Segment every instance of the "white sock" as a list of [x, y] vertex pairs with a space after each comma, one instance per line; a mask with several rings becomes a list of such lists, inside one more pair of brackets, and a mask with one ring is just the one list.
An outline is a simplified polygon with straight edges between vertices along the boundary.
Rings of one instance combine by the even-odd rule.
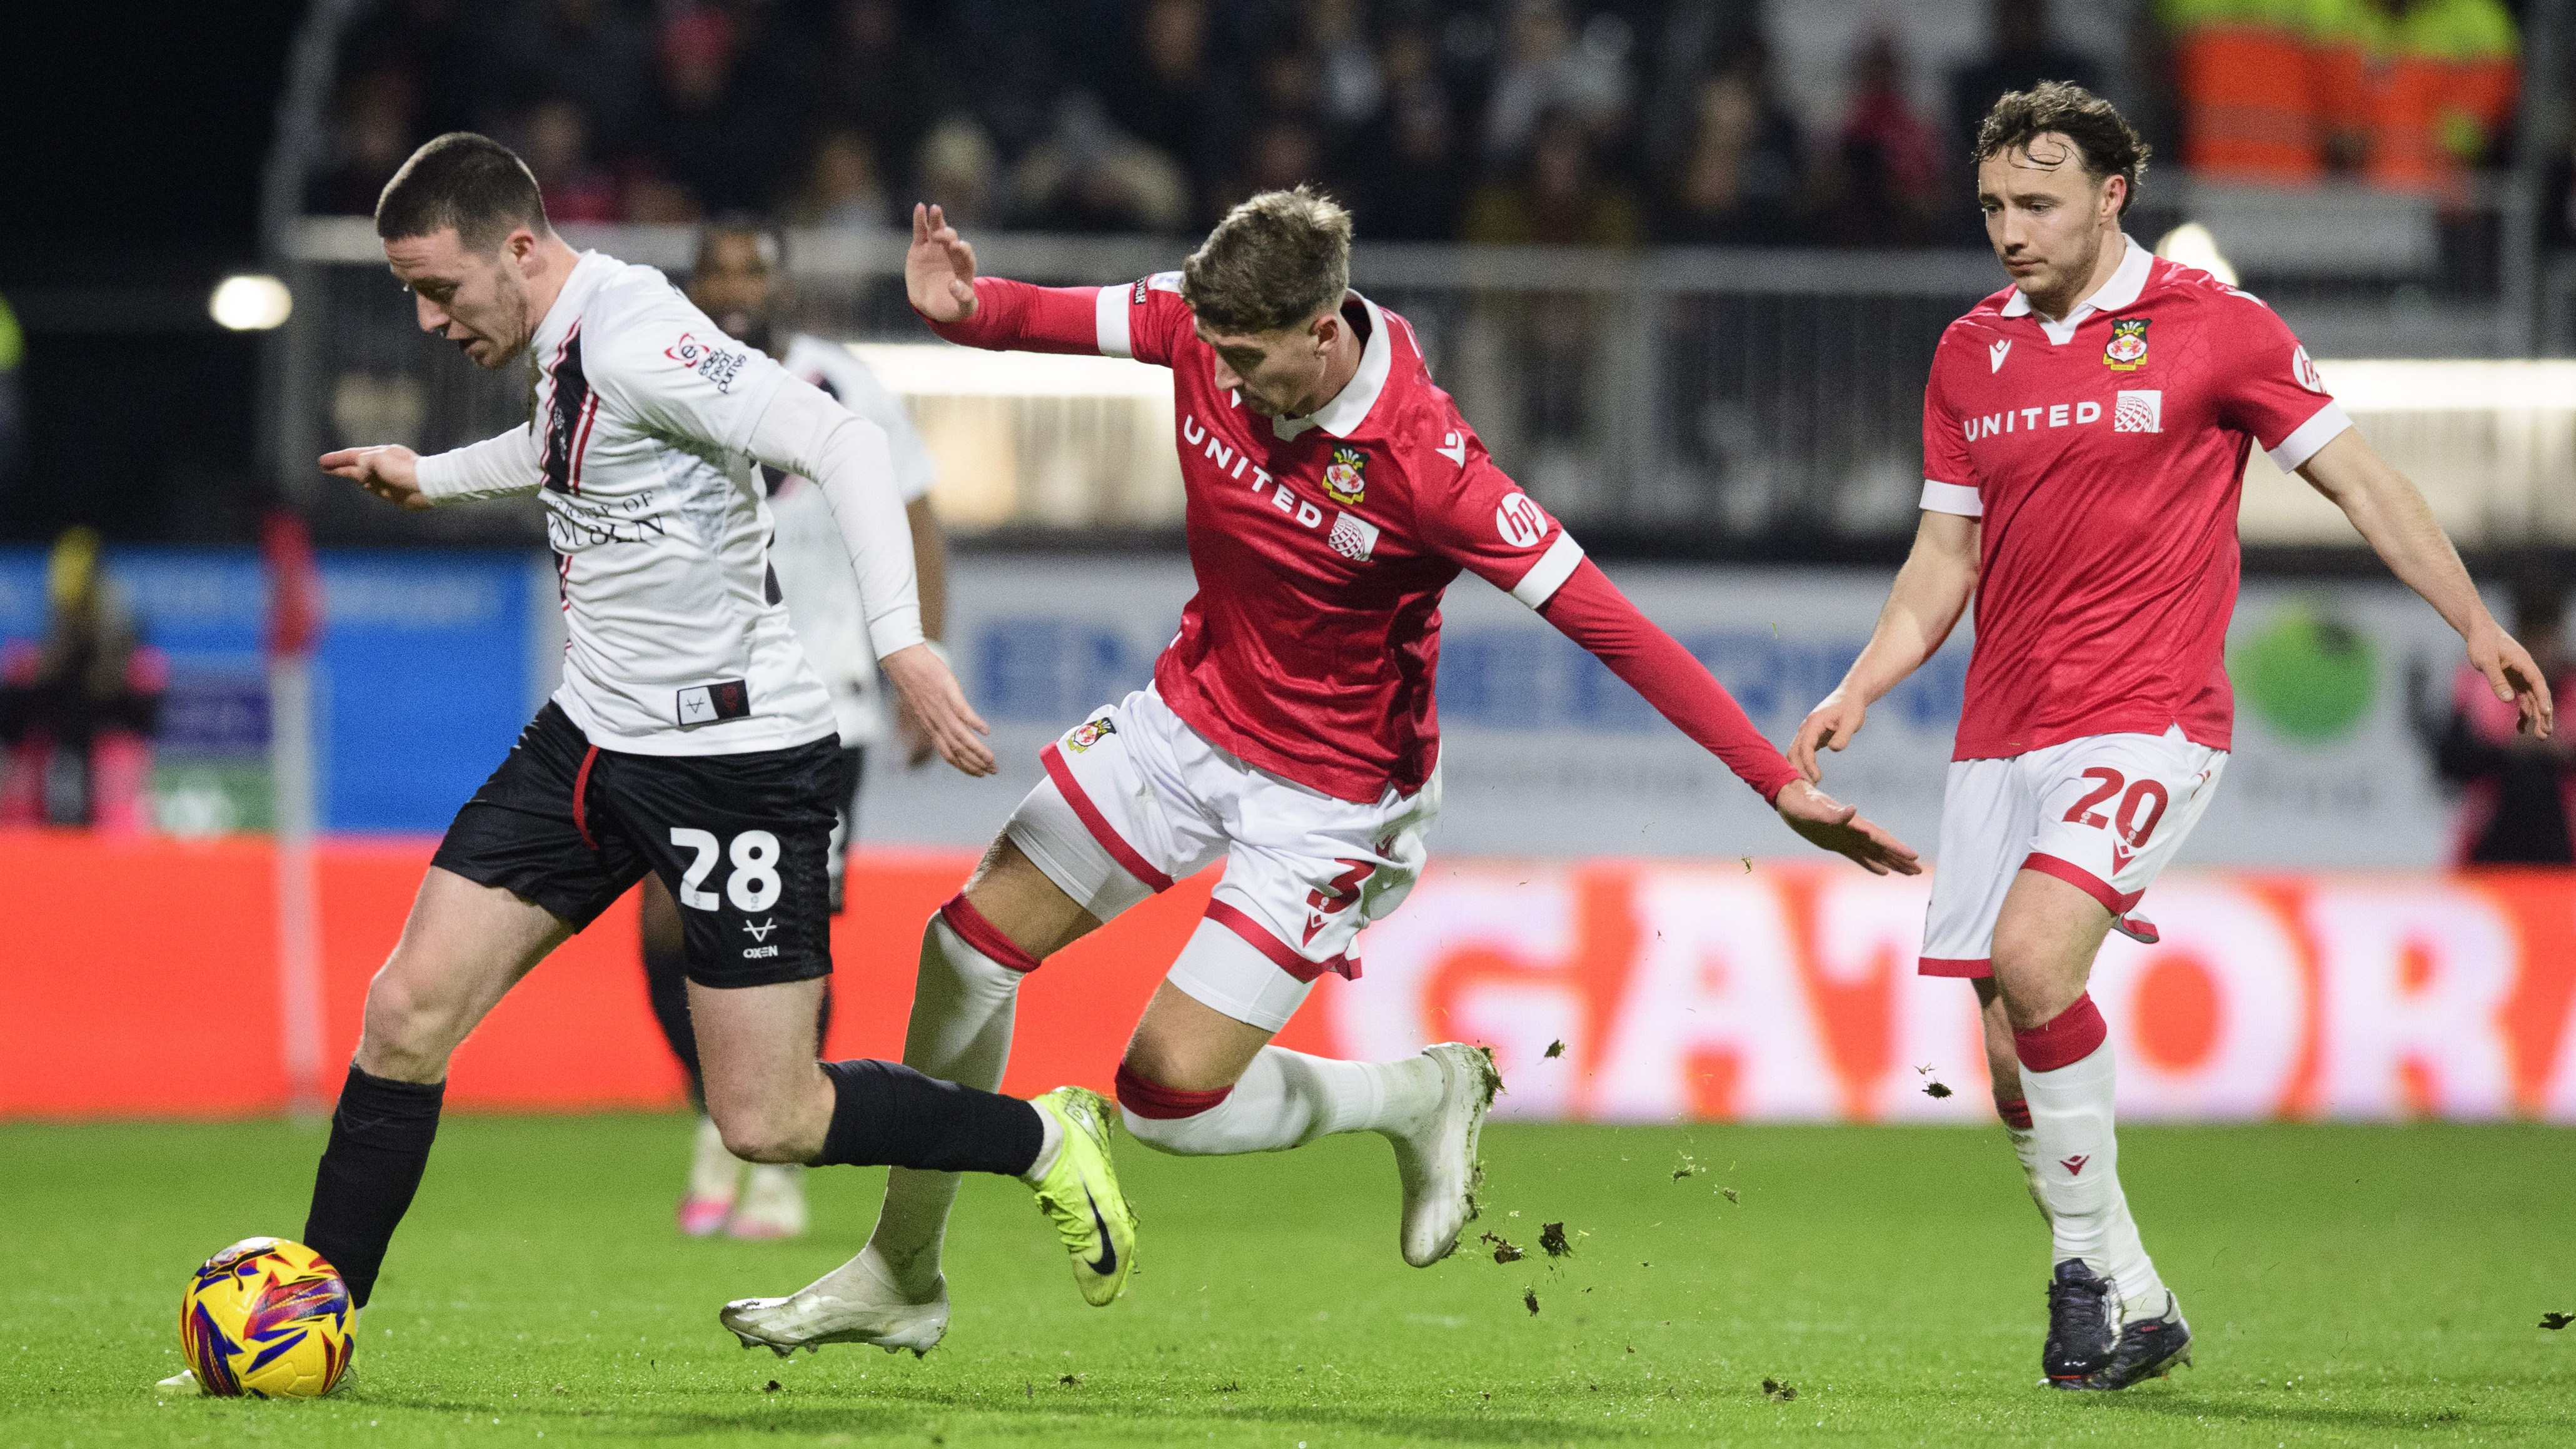
[[2024, 1128], [2014, 1126], [2008, 1121], [2003, 1124], [2009, 1141], [2025, 1177], [2026, 1188], [2045, 1221], [2050, 1219], [2051, 1213], [2042, 1185], [2036, 1127]]
[[[924, 1074], [985, 1090], [998, 1090], [1008, 1058], [1018, 991], [1023, 974], [966, 942], [942, 915], [934, 914], [925, 930], [903, 1062]], [[875, 1259], [876, 1276], [915, 1299], [926, 1298], [937, 1285], [945, 1225], [960, 1182], [957, 1174], [894, 1168], [890, 1172], [885, 1200], [863, 1257]], [[1059, 1129], [1048, 1119], [1049, 1136], [1039, 1155], [1040, 1170], [1051, 1165]]]
[[2116, 1074], [2112, 1048], [2107, 1040], [2082, 1059], [2051, 1071], [2035, 1071], [2025, 1062], [2020, 1073], [2032, 1119], [2042, 1204], [2051, 1221], [2052, 1262], [2079, 1257], [2097, 1274], [2111, 1281], [2121, 1301], [2121, 1321], [2163, 1313], [2166, 1295], [2141, 1242], [2118, 1179], [2114, 1103]]
[[1257, 1054], [1225, 1100], [1203, 1112], [1181, 1118], [1147, 1118], [1128, 1110], [1122, 1114], [1131, 1133], [1149, 1146], [1176, 1155], [1226, 1155], [1285, 1150], [1337, 1133], [1368, 1130], [1397, 1136], [1412, 1129], [1439, 1104], [1444, 1080], [1438, 1062], [1422, 1056], [1390, 1062], [1350, 1062], [1266, 1047]]
[[1041, 1110], [1038, 1114], [1042, 1130], [1042, 1142], [1030, 1168], [1021, 1175], [1021, 1180], [1033, 1186], [1041, 1182], [1055, 1164], [1063, 1144], [1063, 1127], [1056, 1117]]

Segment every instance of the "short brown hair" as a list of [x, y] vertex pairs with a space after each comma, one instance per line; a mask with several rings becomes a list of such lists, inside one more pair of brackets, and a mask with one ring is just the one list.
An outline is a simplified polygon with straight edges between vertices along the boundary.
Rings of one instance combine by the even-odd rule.
[[473, 132], [450, 132], [425, 143], [403, 164], [381, 193], [374, 216], [377, 235], [385, 241], [428, 236], [453, 227], [463, 248], [471, 252], [492, 253], [516, 227], [527, 226], [541, 236], [551, 232], [537, 183], [521, 159], [505, 145]]
[[1199, 319], [1220, 332], [1267, 332], [1300, 326], [1318, 314], [1338, 307], [1348, 287], [1352, 224], [1348, 212], [1324, 193], [1302, 184], [1293, 189], [1260, 193], [1233, 207], [1183, 265], [1182, 296]]
[[1982, 123], [1970, 158], [1973, 164], [2026, 147], [2031, 141], [2048, 132], [2064, 135], [2079, 150], [2086, 172], [2097, 185], [2110, 175], [2122, 176], [2127, 184], [2122, 213], [2134, 202], [2152, 149], [2109, 102], [2072, 83], [2046, 80], [2028, 90], [2008, 93], [1999, 98]]

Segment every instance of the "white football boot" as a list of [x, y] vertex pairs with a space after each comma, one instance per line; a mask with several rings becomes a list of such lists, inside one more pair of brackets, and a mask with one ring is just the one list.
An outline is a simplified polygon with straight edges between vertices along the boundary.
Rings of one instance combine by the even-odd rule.
[[1391, 1135], [1404, 1194], [1400, 1238], [1404, 1259], [1414, 1267], [1427, 1267], [1453, 1253], [1466, 1224], [1479, 1214], [1475, 1195], [1483, 1180], [1478, 1148], [1481, 1126], [1502, 1083], [1488, 1049], [1452, 1042], [1431, 1046], [1422, 1053], [1439, 1064], [1444, 1082], [1439, 1102], [1410, 1133]]
[[765, 1345], [784, 1358], [800, 1347], [813, 1351], [828, 1343], [856, 1343], [881, 1347], [892, 1353], [905, 1348], [923, 1356], [943, 1338], [951, 1310], [943, 1275], [935, 1280], [928, 1296], [917, 1301], [904, 1293], [877, 1267], [872, 1251], [866, 1251], [788, 1297], [752, 1298], [730, 1302], [720, 1313], [720, 1323], [738, 1337], [745, 1348]]

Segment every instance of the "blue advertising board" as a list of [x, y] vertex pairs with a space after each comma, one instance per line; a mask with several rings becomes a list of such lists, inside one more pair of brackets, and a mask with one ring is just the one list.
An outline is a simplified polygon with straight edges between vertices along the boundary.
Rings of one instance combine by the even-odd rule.
[[[323, 550], [319, 555], [326, 619], [313, 664], [323, 828], [359, 832], [437, 832], [501, 759], [528, 716], [533, 610], [553, 603], [537, 593], [545, 576], [524, 554], [496, 551]], [[166, 759], [228, 762], [238, 768], [261, 763], [268, 738], [262, 634], [267, 591], [257, 552], [246, 548], [128, 546], [108, 549], [105, 568], [145, 640], [169, 655], [172, 675], [159, 744]], [[45, 624], [45, 551], [35, 546], [0, 546], [0, 638], [40, 638]], [[265, 801], [238, 822], [263, 823]]]

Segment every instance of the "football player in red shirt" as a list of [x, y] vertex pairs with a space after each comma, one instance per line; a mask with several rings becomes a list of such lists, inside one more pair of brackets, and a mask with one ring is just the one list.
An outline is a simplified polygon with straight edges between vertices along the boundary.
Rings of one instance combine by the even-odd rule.
[[1807, 779], [1821, 781], [1816, 749], [1847, 747], [1873, 703], [1935, 652], [1974, 596], [1976, 635], [1946, 801], [1920, 972], [1974, 980], [1997, 1104], [2053, 1237], [2046, 1381], [2067, 1389], [2120, 1389], [2187, 1359], [2190, 1330], [2143, 1248], [2116, 1173], [2112, 1054], [2085, 982], [2107, 931], [2155, 939], [2134, 908], [2205, 807], [2227, 762], [2233, 706], [2222, 653], [2239, 577], [2236, 512], [2249, 447], [2257, 443], [2339, 506], [2378, 555], [2465, 637], [2469, 659], [2530, 734], [2548, 735], [2553, 704], [2530, 655], [2499, 628], [2418, 491], [2353, 429], [2290, 331], [2264, 304], [2200, 271], [2157, 259], [2120, 231], [2148, 149], [2108, 104], [2071, 85], [2048, 83], [2000, 99], [1977, 138], [1978, 189], [1990, 239], [2013, 282], [1950, 326], [1937, 349], [1924, 402], [1924, 517], [1870, 642], [1841, 683], [1802, 723], [1789, 753]]
[[[1116, 1076], [1127, 1125], [1148, 1146], [1190, 1155], [1283, 1150], [1335, 1132], [1376, 1131], [1393, 1142], [1405, 1198], [1399, 1239], [1407, 1262], [1426, 1266], [1451, 1252], [1471, 1211], [1478, 1130], [1499, 1081], [1485, 1053], [1456, 1042], [1385, 1064], [1321, 1059], [1268, 1045], [1323, 971], [1358, 977], [1357, 933], [1395, 908], [1418, 876], [1439, 798], [1435, 673], [1441, 593], [1464, 568], [1511, 594], [1594, 654], [1773, 803], [1792, 830], [1877, 872], [1915, 873], [1914, 852], [1801, 780], [1697, 660], [1635, 609], [1552, 517], [1510, 481], [1429, 374], [1410, 325], [1348, 287], [1348, 214], [1304, 188], [1255, 196], [1226, 216], [1183, 270], [1110, 287], [1048, 289], [977, 275], [974, 253], [934, 208], [917, 208], [906, 273], [911, 302], [941, 335], [972, 346], [1128, 356], [1171, 369], [1196, 592], [1148, 687], [1096, 712], [1043, 751], [1048, 778], [1022, 803], [963, 889], [927, 925], [906, 1060], [978, 1081], [1000, 1082], [1020, 975], [1145, 897], [1222, 858], [1226, 869], [1206, 915], [1138, 1024]], [[955, 1177], [898, 1172], [867, 1250], [795, 1296], [733, 1303], [723, 1317], [743, 1339], [780, 1349], [838, 1340], [926, 1350], [944, 1332], [949, 1308], [937, 1256]]]

